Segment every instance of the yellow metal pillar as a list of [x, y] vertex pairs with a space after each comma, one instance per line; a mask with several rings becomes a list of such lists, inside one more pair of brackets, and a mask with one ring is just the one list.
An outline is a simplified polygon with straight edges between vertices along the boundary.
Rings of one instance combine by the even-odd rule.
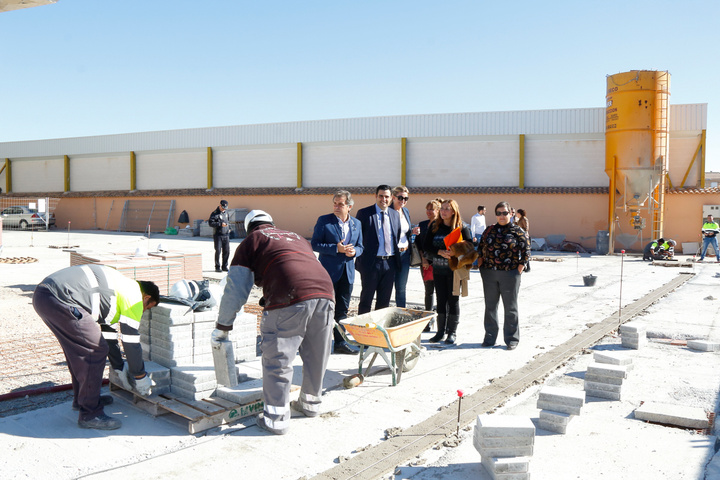
[[207, 147], [207, 189], [210, 190], [214, 188], [213, 177], [213, 152], [211, 147]]
[[701, 152], [700, 175], [700, 187], [704, 189], [706, 185], [705, 182], [705, 171], [706, 165], [705, 161], [706, 143], [706, 130], [703, 129], [701, 137]]
[[64, 155], [64, 192], [69, 192], [70, 190], [70, 160], [68, 155]]
[[406, 159], [407, 151], [407, 138], [403, 137], [401, 139], [401, 185], [406, 185], [406, 179], [407, 157]]
[[615, 213], [616, 174], [617, 160], [617, 156], [613, 156], [611, 160], [611, 168], [609, 174], [610, 181], [609, 184], [609, 196], [608, 219], [609, 245], [609, 254], [614, 253], [614, 239]]
[[518, 185], [520, 189], [524, 189], [524, 185], [525, 151], [524, 153], [525, 147], [525, 135], [520, 133], [519, 138], [519, 178]]
[[136, 156], [134, 151], [130, 151], [130, 190], [135, 192], [136, 188]]
[[297, 142], [297, 188], [299, 189], [303, 188], [302, 175], [303, 164], [302, 151], [302, 142]]
[[6, 170], [6, 193], [8, 193], [12, 192], [12, 184], [11, 165], [11, 161], [9, 158], [5, 158], [5, 164], [3, 168]]

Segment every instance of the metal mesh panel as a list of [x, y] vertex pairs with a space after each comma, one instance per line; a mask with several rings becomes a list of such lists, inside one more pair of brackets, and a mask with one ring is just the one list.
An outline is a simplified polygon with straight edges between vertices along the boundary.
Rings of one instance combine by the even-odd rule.
[[[0, 215], [3, 219], [3, 229], [8, 230], [18, 229], [29, 230], [46, 230], [51, 227], [56, 227], [55, 222], [54, 213], [61, 198], [39, 197], [10, 197], [0, 196]], [[37, 218], [32, 218], [32, 214], [37, 214]], [[21, 210], [16, 207], [23, 207]]]
[[174, 209], [175, 200], [126, 200], [123, 209], [118, 231], [133, 232], [159, 232], [163, 233], [167, 228], [171, 226]]

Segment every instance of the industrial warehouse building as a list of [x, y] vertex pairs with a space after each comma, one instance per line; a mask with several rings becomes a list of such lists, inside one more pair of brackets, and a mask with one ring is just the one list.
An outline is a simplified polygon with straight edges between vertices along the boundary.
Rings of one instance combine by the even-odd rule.
[[[608, 230], [609, 177], [605, 170], [606, 108], [582, 108], [550, 110], [393, 116], [190, 129], [45, 140], [0, 143], [0, 184], [5, 205], [15, 197], [53, 197], [61, 200], [52, 204], [59, 228], [72, 221], [72, 229], [120, 229], [123, 215], [134, 200], [171, 202], [173, 210], [168, 217], [150, 221], [153, 232], [177, 225], [179, 212], [187, 211], [191, 220], [206, 219], [222, 197], [228, 200], [231, 208], [262, 208], [271, 213], [278, 225], [309, 237], [318, 216], [331, 211], [331, 193], [338, 188], [349, 189], [355, 197], [356, 209], [371, 204], [377, 184], [406, 185], [410, 191], [409, 209], [414, 223], [425, 219], [425, 203], [438, 196], [458, 200], [464, 220], [469, 221], [479, 203], [490, 207], [489, 213], [500, 200], [527, 211], [533, 237], [561, 235], [594, 251], [598, 232]], [[704, 205], [720, 205], [720, 188], [704, 188], [704, 165], [707, 104], [688, 104], [669, 107], [668, 170], [664, 234], [681, 242], [698, 242]], [[651, 229], [637, 230], [621, 219], [616, 227], [625, 244], [615, 246], [638, 250], [651, 234]]]

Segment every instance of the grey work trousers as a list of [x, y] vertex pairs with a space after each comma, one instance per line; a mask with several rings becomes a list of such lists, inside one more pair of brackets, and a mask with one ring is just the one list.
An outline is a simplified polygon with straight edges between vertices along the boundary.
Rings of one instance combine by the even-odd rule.
[[33, 296], [33, 307], [58, 340], [63, 350], [71, 376], [74, 398], [80, 409], [79, 420], [89, 420], [105, 412], [99, 402], [105, 365], [109, 350], [108, 344], [102, 336], [100, 325], [86, 311], [64, 304], [53, 295], [48, 288], [41, 284], [36, 289]]
[[480, 268], [483, 287], [485, 307], [484, 324], [485, 332], [484, 343], [495, 344], [499, 332], [498, 313], [498, 305], [501, 297], [504, 309], [504, 323], [503, 327], [504, 341], [506, 345], [519, 343], [520, 334], [519, 330], [518, 295], [522, 275], [515, 269], [509, 271]]
[[264, 420], [269, 427], [280, 432], [287, 432], [291, 414], [289, 403], [290, 391], [293, 375], [292, 363], [298, 352], [303, 362], [302, 372], [303, 376], [300, 397], [300, 401], [304, 410], [317, 413], [321, 402], [322, 384], [331, 348], [331, 338], [334, 321], [334, 302], [327, 299], [310, 299], [284, 308], [264, 311], [261, 324], [262, 339], [261, 343], [263, 376]]

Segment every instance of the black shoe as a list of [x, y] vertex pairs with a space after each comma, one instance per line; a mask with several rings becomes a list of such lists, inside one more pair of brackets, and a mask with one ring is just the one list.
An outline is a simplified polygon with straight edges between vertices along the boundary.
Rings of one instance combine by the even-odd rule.
[[433, 343], [437, 343], [442, 341], [445, 335], [445, 333], [443, 332], [437, 332], [433, 337], [429, 339], [429, 342]]
[[[101, 395], [99, 399], [99, 405], [103, 407], [109, 405], [113, 403], [114, 399], [112, 396], [108, 395]], [[79, 405], [74, 402], [73, 401], [72, 408], [73, 410], [77, 411], [81, 410], [80, 409]]]
[[215, 272], [220, 273], [223, 271], [218, 267], [216, 269], [215, 267]]
[[346, 342], [336, 343], [332, 353], [338, 354], [342, 354], [353, 355], [358, 354], [359, 350], [356, 349], [349, 345]]
[[445, 341], [445, 343], [450, 345], [455, 344], [456, 340], [456, 336], [455, 332], [451, 332], [453, 333], [450, 333]]
[[114, 419], [102, 413], [93, 418], [84, 420], [80, 419], [78, 421], [78, 427], [88, 429], [109, 430], [114, 430], [120, 428], [122, 424], [119, 420]]
[[495, 345], [495, 343], [491, 343], [486, 341], [484, 341], [481, 346], [487, 348], [496, 346]]
[[508, 351], [516, 349], [518, 345], [517, 343], [512, 343], [507, 345], [507, 349]]
[[228, 272], [228, 267], [222, 267], [222, 271], [224, 272]]

